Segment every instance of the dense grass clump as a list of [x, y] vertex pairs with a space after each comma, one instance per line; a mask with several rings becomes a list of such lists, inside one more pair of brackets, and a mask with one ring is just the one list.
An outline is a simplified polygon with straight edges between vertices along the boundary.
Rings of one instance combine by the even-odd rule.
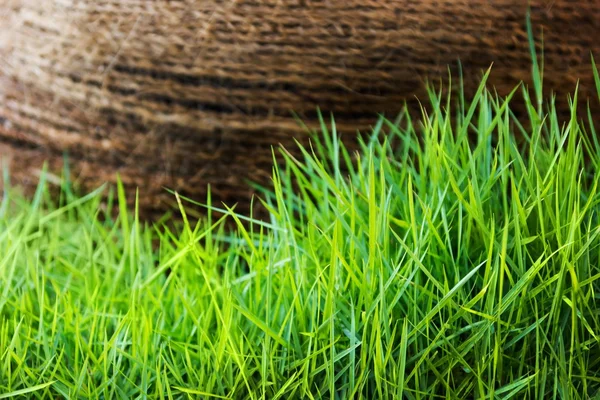
[[[274, 186], [263, 197], [271, 219], [263, 222], [223, 208], [223, 218], [217, 221], [208, 216], [195, 223], [184, 214], [183, 223], [147, 226], [128, 210], [121, 190], [113, 197], [122, 210], [116, 220], [104, 209], [100, 191], [77, 198], [65, 184], [57, 207], [41, 182], [36, 198], [27, 202], [7, 188], [0, 210], [0, 397], [59, 398], [220, 398], [224, 399], [359, 398], [455, 399], [480, 398], [590, 399], [600, 394], [600, 198], [596, 171], [600, 161], [600, 145], [576, 116], [560, 125], [551, 103], [542, 108], [520, 87], [505, 100], [484, 89], [485, 81], [471, 103], [459, 96], [456, 101], [430, 89], [430, 106], [417, 123], [404, 112], [396, 122], [382, 118], [354, 155], [341, 142], [331, 120], [297, 158], [282, 150], [283, 166], [274, 168]], [[509, 102], [516, 95], [524, 95], [529, 109], [529, 123], [521, 126], [512, 115]]]

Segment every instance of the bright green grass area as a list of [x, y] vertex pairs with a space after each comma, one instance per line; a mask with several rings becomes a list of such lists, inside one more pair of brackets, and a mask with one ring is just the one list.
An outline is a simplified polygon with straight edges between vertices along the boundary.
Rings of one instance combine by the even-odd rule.
[[[596, 171], [600, 163], [600, 146], [590, 125], [574, 116], [561, 125], [550, 101], [542, 106], [521, 87], [504, 100], [485, 89], [485, 79], [474, 99], [450, 98], [430, 89], [428, 112], [412, 121], [405, 112], [397, 121], [381, 119], [354, 154], [340, 143], [333, 121], [326, 121], [300, 158], [284, 151], [275, 154], [284, 165], [273, 169], [273, 188], [262, 197], [271, 217], [262, 222], [223, 208], [223, 219], [184, 217], [184, 223], [146, 225], [126, 205], [121, 189], [112, 197], [121, 210], [114, 219], [102, 208], [101, 190], [79, 198], [64, 183], [60, 200], [50, 198], [43, 180], [35, 197], [27, 201], [8, 188], [0, 207], [0, 398], [77, 398], [86, 399], [179, 398], [266, 399], [356, 398], [459, 399], [476, 398], [599, 399], [600, 377], [600, 198]], [[525, 96], [529, 115], [526, 129], [512, 117], [510, 103], [512, 96]], [[539, 75], [533, 92], [542, 92]]]

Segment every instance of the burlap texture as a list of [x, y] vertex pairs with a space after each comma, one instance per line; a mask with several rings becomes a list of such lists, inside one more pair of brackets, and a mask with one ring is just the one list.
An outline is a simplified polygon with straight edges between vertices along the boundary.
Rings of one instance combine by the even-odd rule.
[[[161, 189], [164, 185], [201, 200], [209, 182], [218, 200], [246, 202], [250, 195], [245, 179], [267, 182], [271, 172], [271, 145], [292, 145], [292, 138], [304, 135], [291, 116], [292, 109], [310, 123], [316, 120], [316, 107], [336, 115], [341, 130], [351, 133], [371, 125], [379, 112], [396, 113], [404, 100], [423, 95], [423, 80], [447, 74], [447, 65], [462, 60], [467, 91], [474, 90], [483, 69], [494, 63], [491, 82], [503, 94], [522, 80], [529, 81], [531, 73], [525, 24], [527, 2], [523, 0], [282, 0], [6, 0], [0, 6], [0, 153], [12, 158], [11, 169], [14, 181], [28, 185], [34, 182], [43, 160], [48, 160], [52, 169], [58, 169], [67, 150], [75, 175], [88, 189], [106, 181], [113, 181], [118, 171], [129, 190], [139, 187], [144, 210], [160, 209], [163, 201], [172, 197]], [[538, 38], [543, 27], [546, 88], [553, 88], [562, 96], [574, 90], [577, 78], [582, 78], [583, 97], [592, 93], [590, 51], [600, 55], [600, 5], [599, 1], [531, 0], [532, 18]]]

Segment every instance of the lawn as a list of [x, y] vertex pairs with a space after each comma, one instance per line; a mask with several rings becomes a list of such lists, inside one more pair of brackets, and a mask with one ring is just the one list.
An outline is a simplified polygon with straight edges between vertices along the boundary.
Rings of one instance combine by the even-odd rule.
[[[504, 99], [486, 88], [486, 74], [474, 98], [446, 95], [431, 86], [422, 115], [403, 113], [395, 120], [381, 118], [372, 131], [363, 133], [359, 152], [349, 152], [340, 139], [333, 119], [325, 118], [309, 145], [296, 152], [274, 149], [273, 187], [262, 188], [260, 197], [270, 217], [261, 221], [205, 198], [200, 202], [213, 211], [198, 219], [185, 212], [193, 201], [173, 194], [180, 204], [181, 222], [145, 223], [127, 205], [122, 188], [103, 188], [79, 197], [64, 179], [59, 199], [50, 195], [44, 175], [34, 198], [25, 199], [7, 185], [0, 207], [0, 398], [51, 398], [128, 399], [133, 398], [274, 399], [349, 398], [464, 399], [471, 398], [600, 399], [600, 196], [598, 192], [600, 148], [589, 114], [560, 121], [551, 101], [541, 102], [541, 81], [538, 75], [532, 93], [522, 85]], [[515, 97], [524, 98], [528, 107], [526, 122], [515, 118], [510, 105]], [[113, 203], [121, 210], [116, 217], [107, 211]], [[573, 111], [579, 100], [572, 96]]]

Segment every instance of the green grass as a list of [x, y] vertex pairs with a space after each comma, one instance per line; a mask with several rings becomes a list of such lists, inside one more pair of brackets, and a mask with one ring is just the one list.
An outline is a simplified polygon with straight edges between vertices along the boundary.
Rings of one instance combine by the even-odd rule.
[[[8, 187], [0, 207], [0, 398], [165, 398], [248, 399], [373, 398], [442, 399], [491, 398], [580, 399], [600, 398], [600, 199], [596, 172], [600, 162], [600, 147], [589, 125], [573, 117], [561, 125], [551, 101], [540, 107], [521, 86], [505, 100], [485, 89], [485, 77], [480, 89], [470, 101], [460, 94], [456, 101], [430, 88], [428, 112], [413, 120], [404, 112], [395, 122], [381, 118], [355, 154], [341, 144], [333, 121], [324, 121], [310, 148], [301, 147], [302, 157], [282, 151], [283, 166], [273, 171], [273, 188], [263, 197], [271, 218], [263, 222], [223, 209], [223, 219], [185, 217], [181, 224], [146, 225], [127, 207], [121, 188], [109, 197], [121, 210], [116, 220], [103, 210], [102, 190], [77, 198], [65, 182], [60, 199], [51, 198], [42, 179], [36, 197], [25, 200]], [[530, 119], [523, 126], [511, 116], [510, 98], [525, 95]]]

